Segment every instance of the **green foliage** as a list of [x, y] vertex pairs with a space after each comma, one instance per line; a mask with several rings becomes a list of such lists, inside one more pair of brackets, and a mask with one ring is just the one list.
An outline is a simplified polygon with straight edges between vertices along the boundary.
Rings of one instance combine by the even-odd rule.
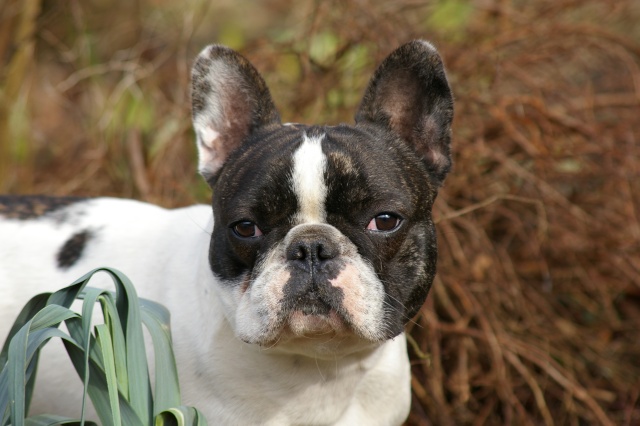
[[246, 44], [246, 38], [242, 27], [236, 22], [225, 22], [225, 23], [220, 30], [218, 37], [218, 41], [219, 43], [230, 47], [234, 49], [242, 49]]
[[[138, 298], [133, 286], [127, 277], [116, 269], [98, 268], [81, 277], [70, 286], [53, 293], [43, 293], [33, 298], [23, 309], [13, 327], [0, 355], [0, 363], [3, 367], [0, 373], [0, 425], [15, 425], [94, 424], [85, 420], [85, 399], [90, 398], [102, 423], [112, 425], [207, 425], [204, 417], [194, 408], [181, 406], [177, 371], [171, 343], [168, 311], [161, 305]], [[80, 421], [53, 415], [48, 415], [26, 418], [34, 385], [40, 349], [53, 337], [62, 339], [72, 363], [84, 383], [83, 408]], [[142, 328], [143, 323], [148, 330], [154, 346], [156, 387], [152, 395]], [[103, 271], [110, 275], [116, 287], [115, 293], [86, 286], [95, 273]], [[105, 322], [92, 327], [93, 310], [98, 303]], [[84, 299], [80, 315], [68, 308], [76, 298]], [[63, 322], [67, 325], [68, 334], [57, 328]]]
[[28, 138], [30, 118], [25, 96], [19, 96], [11, 106], [8, 116], [8, 132], [6, 141], [10, 149], [7, 154], [14, 161], [19, 164], [24, 164], [29, 160], [31, 147]]
[[428, 26], [433, 29], [449, 33], [451, 36], [466, 28], [474, 10], [474, 5], [468, 0], [440, 0], [436, 5], [433, 12], [427, 20]]
[[154, 106], [151, 99], [136, 91], [130, 90], [125, 90], [114, 105], [111, 118], [109, 122], [109, 129], [114, 132], [121, 132], [125, 129], [137, 128], [144, 132], [148, 132], [155, 126], [157, 121]]
[[324, 65], [330, 65], [334, 59], [339, 46], [339, 38], [333, 31], [326, 31], [314, 35], [310, 40], [309, 53], [310, 58], [316, 63]]

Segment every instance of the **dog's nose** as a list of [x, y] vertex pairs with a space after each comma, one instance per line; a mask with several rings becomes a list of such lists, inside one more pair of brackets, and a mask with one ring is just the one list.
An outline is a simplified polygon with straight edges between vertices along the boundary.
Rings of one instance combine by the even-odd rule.
[[319, 268], [327, 261], [333, 259], [338, 256], [339, 250], [336, 244], [326, 239], [308, 238], [302, 238], [292, 241], [286, 251], [286, 258], [299, 268], [309, 271], [313, 268]]

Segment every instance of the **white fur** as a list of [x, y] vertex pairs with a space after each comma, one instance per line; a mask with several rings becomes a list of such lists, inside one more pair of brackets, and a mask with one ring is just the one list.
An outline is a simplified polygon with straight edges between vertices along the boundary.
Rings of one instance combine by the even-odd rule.
[[[6, 335], [16, 315], [29, 298], [38, 293], [63, 287], [91, 269], [100, 266], [110, 266], [120, 269], [130, 277], [141, 296], [164, 304], [171, 310], [173, 335], [184, 403], [196, 406], [204, 413], [210, 425], [294, 425], [387, 425], [400, 424], [408, 414], [410, 402], [410, 372], [404, 336], [340, 356], [315, 358], [245, 343], [238, 338], [234, 329], [236, 325], [225, 316], [225, 304], [232, 303], [223, 283], [218, 282], [211, 272], [207, 257], [213, 224], [209, 206], [196, 206], [174, 210], [168, 210], [138, 202], [103, 198], [78, 203], [48, 216], [28, 220], [0, 219], [0, 335]], [[46, 412], [78, 416], [81, 389], [68, 387], [71, 367], [62, 351], [54, 349], [43, 357], [31, 415]], [[80, 260], [68, 269], [59, 269], [54, 258], [64, 242], [75, 233], [88, 229], [94, 231], [95, 238], [89, 240]], [[272, 274], [277, 281], [279, 272], [274, 269]]]
[[324, 208], [327, 189], [324, 178], [324, 174], [326, 166], [326, 157], [323, 153], [321, 143], [324, 135], [318, 137], [310, 138], [305, 134], [303, 142], [293, 155], [293, 168], [292, 179], [293, 187], [299, 201], [298, 223], [321, 223], [325, 222], [325, 212]]

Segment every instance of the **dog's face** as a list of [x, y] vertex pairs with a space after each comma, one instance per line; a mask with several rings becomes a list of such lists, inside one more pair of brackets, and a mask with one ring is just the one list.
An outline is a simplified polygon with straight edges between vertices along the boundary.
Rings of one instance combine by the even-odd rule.
[[282, 125], [263, 79], [245, 59], [227, 48], [211, 45], [200, 54], [193, 68], [193, 113], [200, 157], [200, 170], [213, 189], [214, 228], [210, 249], [210, 265], [218, 279], [226, 316], [240, 340], [299, 353], [344, 353], [378, 343], [402, 333], [404, 324], [419, 310], [430, 288], [435, 271], [437, 248], [431, 210], [437, 191], [450, 167], [450, 126], [453, 114], [452, 98], [441, 61], [435, 49], [427, 43], [416, 40], [397, 49], [379, 67], [371, 81], [356, 116], [356, 125], [322, 126]]

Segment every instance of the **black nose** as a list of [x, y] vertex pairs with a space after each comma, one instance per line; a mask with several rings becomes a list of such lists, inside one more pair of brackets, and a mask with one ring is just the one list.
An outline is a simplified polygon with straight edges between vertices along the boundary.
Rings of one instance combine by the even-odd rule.
[[286, 258], [299, 268], [309, 271], [313, 268], [318, 269], [329, 260], [333, 259], [338, 256], [339, 250], [335, 243], [323, 238], [308, 238], [302, 237], [291, 242], [286, 251]]

